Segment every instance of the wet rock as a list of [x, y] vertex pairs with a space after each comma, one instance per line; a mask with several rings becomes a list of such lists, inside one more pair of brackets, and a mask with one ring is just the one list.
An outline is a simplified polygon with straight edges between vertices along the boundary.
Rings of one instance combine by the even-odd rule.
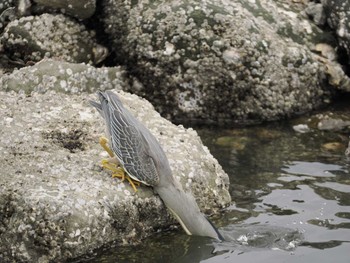
[[[111, 178], [111, 174], [100, 167], [100, 161], [107, 156], [98, 143], [99, 137], [104, 134], [104, 125], [96, 110], [88, 105], [88, 100], [95, 99], [95, 95], [85, 93], [77, 94], [67, 94], [50, 91], [43, 93], [32, 92], [30, 97], [22, 93], [0, 91], [0, 136], [7, 139], [0, 141], [0, 242], [0, 262], [64, 262], [69, 258], [73, 258], [113, 241], [119, 244], [135, 243], [151, 234], [157, 229], [161, 229], [174, 223], [160, 199], [153, 193], [151, 188], [143, 186], [135, 194], [129, 184]], [[211, 213], [231, 202], [228, 190], [228, 177], [203, 144], [195, 131], [171, 124], [154, 111], [150, 103], [133, 95], [115, 90], [125, 104], [154, 134], [163, 146], [168, 157], [175, 177], [181, 181], [186, 191], [192, 191], [203, 211]]]
[[297, 124], [299, 125], [295, 125], [293, 126], [293, 130], [294, 130], [299, 133], [306, 133], [310, 131], [310, 129], [308, 125], [306, 124]]
[[62, 13], [75, 17], [79, 19], [86, 19], [90, 17], [95, 13], [96, 5], [96, 0], [78, 0], [80, 1], [72, 0], [34, 0], [32, 1], [38, 5], [40, 5], [36, 8], [44, 7], [47, 9], [54, 10], [58, 10]]
[[327, 117], [325, 118], [320, 120], [318, 124], [318, 129], [322, 130], [333, 131], [339, 131], [347, 129], [350, 129], [350, 121], [339, 119]]
[[262, 141], [270, 141], [279, 138], [283, 135], [280, 131], [267, 128], [264, 128], [262, 127], [256, 131], [256, 138]]
[[9, 23], [0, 39], [6, 53], [14, 60], [20, 60], [24, 63], [31, 63], [39, 61], [44, 58], [50, 58], [55, 57], [68, 62], [97, 64], [103, 60], [107, 54], [107, 49], [96, 43], [95, 34], [93, 31], [88, 31], [84, 26], [69, 18], [62, 15], [56, 15], [44, 14], [39, 16], [32, 16], [24, 17]]
[[322, 148], [328, 151], [338, 152], [341, 151], [339, 150], [344, 151], [344, 144], [343, 144], [339, 142], [329, 142], [324, 144], [323, 143]]
[[[344, 102], [338, 101], [336, 108], [329, 108], [320, 112], [315, 112], [314, 114], [301, 116], [290, 121], [293, 128], [296, 132], [305, 133], [299, 130], [305, 128], [305, 131], [313, 133], [316, 133], [320, 131], [328, 131], [332, 134], [339, 134], [339, 137], [343, 137], [343, 135], [350, 131], [350, 120], [349, 111], [344, 104], [347, 105], [347, 100], [348, 99], [344, 98]], [[341, 110], [338, 109], [341, 108]]]
[[345, 154], [346, 156], [350, 156], [350, 141], [349, 141], [347, 149], [345, 150]]
[[216, 139], [215, 144], [221, 146], [226, 147], [230, 147], [238, 151], [242, 150], [246, 147], [245, 146], [247, 139], [246, 137], [237, 137], [227, 136], [223, 136]]
[[[325, 13], [327, 17], [327, 21], [329, 25], [335, 32], [337, 36], [339, 45], [341, 48], [345, 50], [346, 54], [350, 57], [350, 2], [341, 0], [321, 0], [324, 7]], [[348, 60], [347, 62], [348, 66], [349, 64]]]
[[102, 90], [117, 88], [123, 90], [128, 89], [128, 80], [125, 76], [125, 71], [120, 67], [108, 67], [96, 68], [90, 65], [84, 64], [79, 64], [50, 60], [44, 60], [31, 67], [25, 67], [15, 71], [10, 74], [4, 74], [0, 79], [0, 90], [11, 91], [22, 91], [28, 94], [34, 91], [42, 93], [51, 90], [68, 93], [94, 92], [101, 89]]
[[321, 32], [307, 20], [300, 17], [286, 4], [282, 7], [271, 1], [231, 1], [151, 1], [112, 1], [104, 2], [104, 15], [105, 29], [111, 38], [118, 59], [128, 64], [132, 71], [144, 85], [144, 89], [134, 91], [150, 100], [162, 114], [175, 120], [192, 119], [204, 122], [228, 123], [245, 120], [273, 120], [311, 110], [326, 103], [331, 96], [327, 88], [321, 85], [322, 74], [324, 67], [314, 56], [305, 45], [310, 44]]

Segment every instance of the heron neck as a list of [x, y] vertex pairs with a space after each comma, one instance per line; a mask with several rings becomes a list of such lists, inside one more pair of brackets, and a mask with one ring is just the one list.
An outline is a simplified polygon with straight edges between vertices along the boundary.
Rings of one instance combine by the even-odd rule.
[[217, 239], [218, 240], [223, 240], [221, 235], [213, 224], [201, 213], [199, 208], [193, 196], [189, 194], [184, 192], [181, 187], [178, 187], [174, 184], [167, 184], [169, 185], [154, 187], [154, 188], [170, 211], [174, 214], [175, 218], [179, 221], [186, 233], [190, 235], [205, 236]]

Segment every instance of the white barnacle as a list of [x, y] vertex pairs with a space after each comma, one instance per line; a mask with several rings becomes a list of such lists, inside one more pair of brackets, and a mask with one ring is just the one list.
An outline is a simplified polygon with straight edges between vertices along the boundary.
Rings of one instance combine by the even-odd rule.
[[60, 83], [60, 85], [62, 89], [66, 89], [67, 85], [67, 82], [65, 80], [61, 80]]
[[239, 51], [233, 48], [231, 48], [226, 50], [225, 50], [222, 55], [224, 61], [228, 64], [235, 64], [241, 60], [241, 54], [238, 52]]
[[175, 46], [172, 44], [166, 41], [165, 44], [165, 48], [164, 55], [169, 55], [169, 56], [173, 54], [175, 51]]
[[72, 75], [73, 73], [72, 69], [68, 68], [67, 67], [66, 72], [68, 75]]

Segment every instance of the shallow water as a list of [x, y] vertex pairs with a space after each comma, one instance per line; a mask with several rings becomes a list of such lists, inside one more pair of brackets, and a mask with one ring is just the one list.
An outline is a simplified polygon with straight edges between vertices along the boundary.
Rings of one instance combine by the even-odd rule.
[[350, 161], [344, 154], [349, 134], [312, 129], [307, 133], [297, 133], [291, 127], [302, 120], [293, 121], [263, 126], [228, 130], [199, 129], [199, 133], [205, 143], [229, 175], [231, 184], [230, 191], [234, 203], [219, 215], [212, 218], [223, 234], [227, 241], [222, 243], [217, 243], [208, 238], [186, 236], [181, 229], [164, 233], [160, 233], [143, 241], [141, 245], [133, 247], [116, 247], [100, 252], [88, 262], [241, 262], [350, 262]]

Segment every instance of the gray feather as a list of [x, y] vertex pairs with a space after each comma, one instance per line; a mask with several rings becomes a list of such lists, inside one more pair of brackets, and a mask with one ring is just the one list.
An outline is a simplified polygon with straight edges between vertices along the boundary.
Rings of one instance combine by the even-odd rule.
[[91, 102], [91, 105], [97, 109], [105, 120], [110, 143], [112, 150], [123, 167], [130, 177], [147, 185], [155, 186], [159, 180], [159, 176], [149, 143], [149, 141], [144, 137], [144, 133], [155, 140], [154, 136], [124, 107], [117, 95], [110, 91], [102, 92], [98, 93], [100, 103], [95, 102]]

